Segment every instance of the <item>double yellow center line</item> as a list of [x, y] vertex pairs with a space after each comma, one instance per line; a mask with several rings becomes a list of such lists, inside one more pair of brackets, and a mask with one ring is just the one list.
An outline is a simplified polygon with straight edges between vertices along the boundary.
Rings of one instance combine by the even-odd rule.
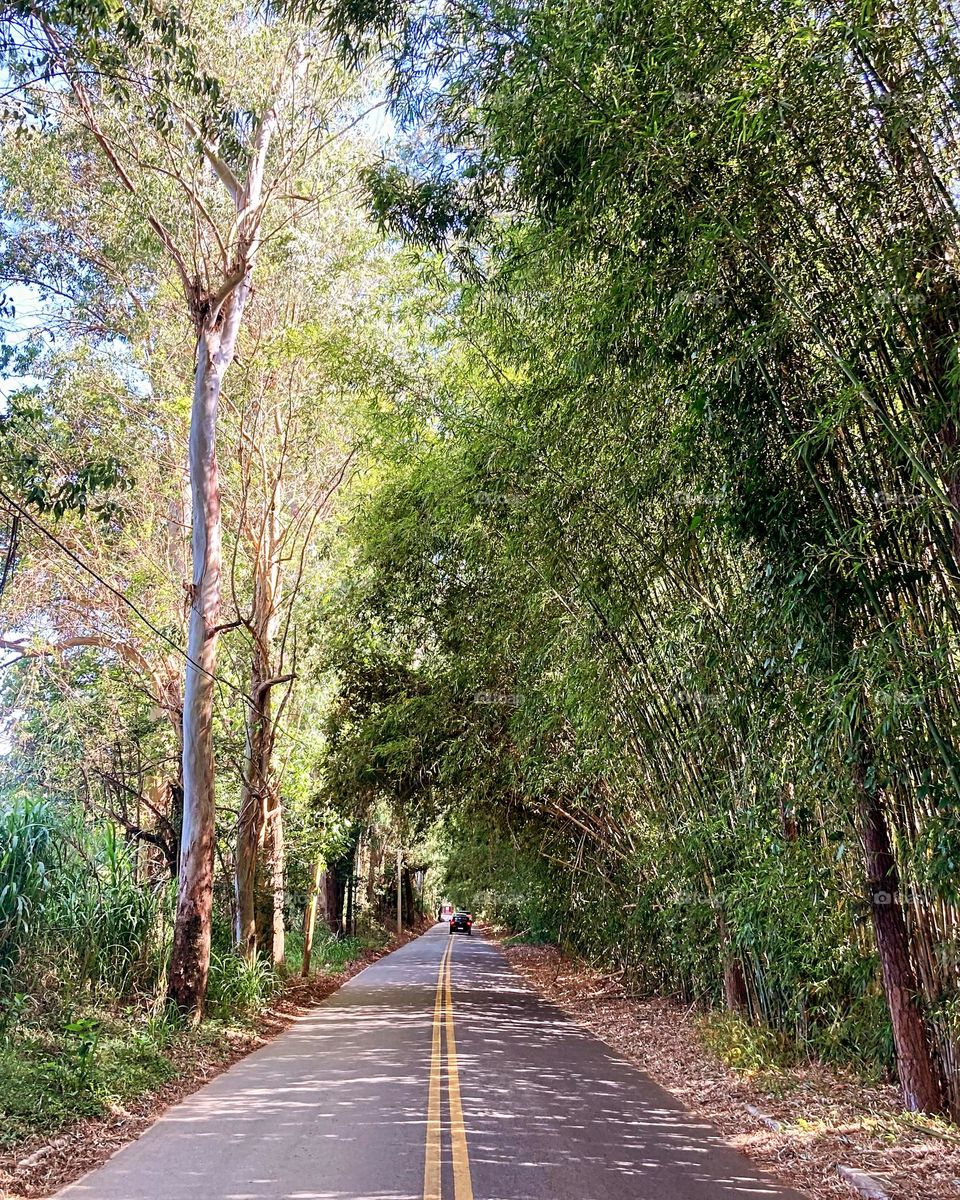
[[454, 943], [452, 938], [442, 956], [438, 973], [432, 1031], [432, 1048], [429, 1084], [423, 1200], [441, 1200], [441, 1174], [442, 1124], [441, 1120], [442, 1034], [446, 1032], [446, 1075], [450, 1122], [454, 1187], [454, 1200], [473, 1200], [473, 1194], [468, 1151], [461, 1099], [454, 1026], [450, 962]]

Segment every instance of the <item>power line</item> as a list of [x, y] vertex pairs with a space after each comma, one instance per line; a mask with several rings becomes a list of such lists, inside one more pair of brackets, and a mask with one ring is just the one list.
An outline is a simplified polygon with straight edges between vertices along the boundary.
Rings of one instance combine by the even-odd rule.
[[190, 664], [213, 680], [235, 687], [227, 681], [220, 680], [198, 663], [176, 642], [151, 621], [135, 602], [101, 576], [53, 533], [43, 525], [25, 508], [16, 501], [4, 490], [0, 488], [0, 498], [76, 564], [81, 569], [128, 607], [150, 630]]
[[[0, 497], [10, 508], [48, 540], [77, 566], [129, 608], [148, 629], [188, 663], [212, 681], [237, 693], [251, 710], [256, 710], [255, 704], [240, 686], [211, 672], [191, 657], [187, 651], [155, 624], [151, 620], [138, 605], [101, 575], [11, 496], [0, 487]], [[301, 740], [278, 725], [274, 731], [307, 749]]]

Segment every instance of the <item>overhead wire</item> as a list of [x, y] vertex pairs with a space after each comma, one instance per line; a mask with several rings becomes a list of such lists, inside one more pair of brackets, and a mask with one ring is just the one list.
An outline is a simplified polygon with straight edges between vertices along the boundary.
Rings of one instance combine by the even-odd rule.
[[[188, 651], [156, 625], [139, 606], [123, 592], [103, 577], [4, 489], [0, 487], [0, 499], [21, 519], [25, 521], [72, 561], [76, 566], [109, 592], [131, 611], [151, 632], [185, 661], [213, 682], [238, 694], [246, 705], [253, 711], [256, 706], [241, 686], [207, 669], [190, 655]], [[279, 725], [274, 732], [305, 748], [306, 743]]]

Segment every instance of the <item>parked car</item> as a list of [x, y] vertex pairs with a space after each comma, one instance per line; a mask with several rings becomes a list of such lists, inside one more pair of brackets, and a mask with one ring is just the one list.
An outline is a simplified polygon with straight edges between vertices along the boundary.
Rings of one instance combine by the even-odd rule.
[[451, 935], [457, 932], [464, 932], [471, 936], [473, 920], [472, 915], [464, 911], [457, 911], [451, 917], [449, 923], [449, 934]]

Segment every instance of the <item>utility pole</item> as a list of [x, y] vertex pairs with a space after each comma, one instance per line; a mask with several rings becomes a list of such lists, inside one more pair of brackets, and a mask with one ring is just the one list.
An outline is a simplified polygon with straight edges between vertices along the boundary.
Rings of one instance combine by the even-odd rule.
[[397, 850], [396, 868], [397, 878], [397, 936], [400, 937], [402, 932], [402, 848], [399, 844]]

